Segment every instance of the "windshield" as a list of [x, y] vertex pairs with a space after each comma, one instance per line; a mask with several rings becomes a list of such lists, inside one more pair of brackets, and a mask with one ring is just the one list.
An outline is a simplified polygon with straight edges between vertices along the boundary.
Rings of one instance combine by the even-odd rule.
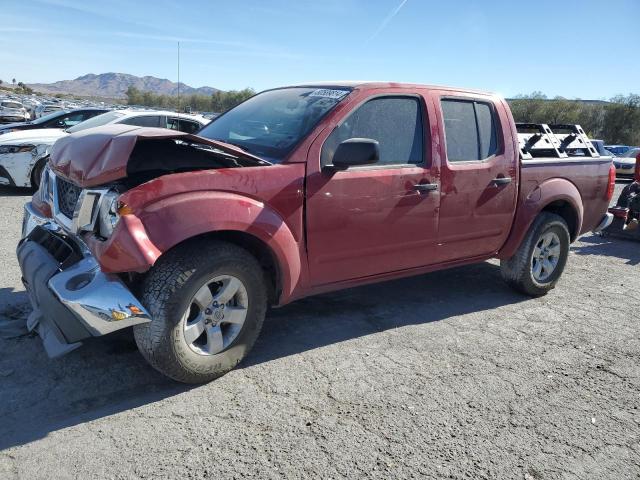
[[112, 122], [118, 118], [124, 116], [124, 113], [112, 111], [99, 115], [87, 120], [67, 129], [66, 132], [73, 133], [87, 129], [102, 126]]
[[6, 102], [2, 102], [2, 107], [7, 108], [15, 109], [19, 109], [23, 108], [22, 104], [16, 102], [12, 102], [4, 101]]
[[274, 162], [281, 162], [293, 149], [329, 111], [351, 92], [347, 88], [324, 88], [294, 87], [267, 91], [257, 95], [215, 119], [198, 133], [199, 136], [236, 145], [253, 154]]
[[56, 111], [56, 112], [45, 115], [31, 122], [31, 123], [36, 124], [40, 124], [45, 123], [48, 121], [64, 115], [69, 112], [67, 111]]
[[635, 158], [640, 152], [640, 148], [635, 148], [628, 150], [623, 156], [623, 157], [628, 158]]

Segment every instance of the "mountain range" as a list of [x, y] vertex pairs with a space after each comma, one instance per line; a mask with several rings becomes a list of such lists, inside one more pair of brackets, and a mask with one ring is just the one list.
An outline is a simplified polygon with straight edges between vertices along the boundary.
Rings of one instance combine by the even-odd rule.
[[[71, 94], [79, 96], [114, 98], [124, 98], [129, 86], [133, 86], [139, 90], [152, 92], [156, 94], [177, 95], [178, 91], [178, 84], [169, 80], [150, 76], [139, 77], [131, 74], [117, 73], [110, 72], [101, 74], [89, 74], [81, 76], [73, 80], [64, 80], [51, 83], [41, 83], [27, 84], [36, 91], [51, 94]], [[190, 95], [195, 94], [210, 95], [219, 90], [215, 88], [206, 86], [195, 88], [180, 82], [179, 87], [180, 94]]]

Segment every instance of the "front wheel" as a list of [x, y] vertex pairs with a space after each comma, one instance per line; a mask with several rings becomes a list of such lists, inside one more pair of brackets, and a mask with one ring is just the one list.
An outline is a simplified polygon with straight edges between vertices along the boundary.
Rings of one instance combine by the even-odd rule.
[[567, 224], [563, 218], [555, 214], [543, 212], [534, 221], [526, 236], [515, 254], [510, 258], [500, 262], [502, 278], [513, 288], [525, 294], [532, 296], [541, 296], [554, 288], [564, 269], [568, 257], [570, 241], [570, 236]]
[[31, 179], [30, 177], [31, 186], [34, 190], [38, 190], [40, 185], [42, 174], [48, 160], [48, 156], [44, 158], [39, 160], [34, 166], [31, 173]]
[[263, 271], [255, 258], [244, 249], [229, 243], [213, 241], [198, 241], [178, 247], [161, 258], [146, 277], [142, 287], [142, 302], [147, 307], [152, 318], [150, 323], [134, 326], [134, 335], [140, 352], [153, 367], [174, 380], [187, 383], [200, 383], [209, 381], [223, 375], [235, 367], [251, 349], [261, 330], [267, 306], [267, 290]]

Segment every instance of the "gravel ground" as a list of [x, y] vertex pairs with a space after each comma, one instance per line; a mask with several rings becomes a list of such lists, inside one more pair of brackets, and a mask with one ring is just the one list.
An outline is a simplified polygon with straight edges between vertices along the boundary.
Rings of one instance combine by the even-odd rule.
[[[167, 381], [145, 364], [128, 335], [100, 338], [60, 360], [48, 361], [37, 336], [0, 339], [0, 479], [99, 478], [371, 478], [640, 479], [640, 341], [637, 325], [640, 307], [640, 244], [588, 235], [573, 245], [567, 268], [558, 288], [542, 299], [530, 299], [513, 292], [501, 282], [496, 261], [310, 298], [271, 312], [252, 355], [236, 370], [207, 386], [187, 387]], [[6, 334], [28, 313], [14, 252], [26, 191], [0, 190], [2, 272], [0, 288], [0, 325]]]

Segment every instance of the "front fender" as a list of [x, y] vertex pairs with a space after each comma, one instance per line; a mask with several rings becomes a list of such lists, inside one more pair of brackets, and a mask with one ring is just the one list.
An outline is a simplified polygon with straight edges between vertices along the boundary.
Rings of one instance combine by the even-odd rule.
[[513, 256], [522, 242], [535, 218], [547, 207], [553, 203], [560, 201], [569, 204], [575, 216], [576, 228], [571, 234], [573, 240], [581, 230], [583, 219], [583, 203], [582, 198], [576, 186], [568, 180], [561, 178], [554, 178], [545, 181], [534, 188], [531, 192], [522, 194], [511, 231], [507, 240], [498, 253], [497, 258], [509, 258]]
[[149, 269], [162, 254], [185, 240], [207, 233], [223, 231], [234, 231], [247, 233], [257, 238], [270, 248], [279, 264], [282, 286], [282, 298], [288, 298], [300, 281], [301, 271], [300, 250], [292, 232], [279, 214], [262, 202], [239, 194], [215, 191], [198, 191], [174, 195], [146, 205], [139, 211], [134, 210], [134, 214], [123, 216], [109, 240], [102, 242], [92, 239], [87, 240], [105, 272], [143, 272]]

